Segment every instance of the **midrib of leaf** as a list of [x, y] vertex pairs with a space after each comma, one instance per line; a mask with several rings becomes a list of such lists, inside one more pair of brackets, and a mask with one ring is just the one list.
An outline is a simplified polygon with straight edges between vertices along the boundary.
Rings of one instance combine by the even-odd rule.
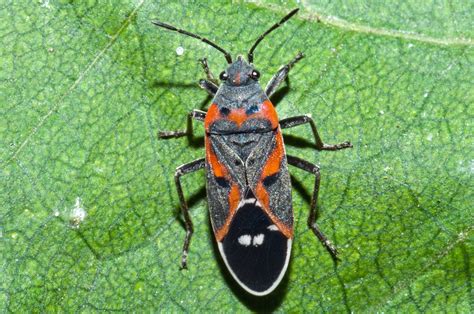
[[[474, 40], [470, 38], [438, 38], [410, 31], [397, 30], [382, 28], [377, 28], [366, 25], [359, 24], [348, 21], [333, 15], [329, 16], [309, 11], [303, 10], [299, 13], [297, 18], [313, 22], [317, 22], [346, 31], [396, 38], [400, 38], [405, 40], [416, 41], [435, 45], [450, 46], [474, 46]], [[282, 15], [288, 11], [288, 9], [259, 1], [253, 3], [258, 7], [264, 8], [279, 14]], [[302, 1], [303, 5], [306, 1]]]

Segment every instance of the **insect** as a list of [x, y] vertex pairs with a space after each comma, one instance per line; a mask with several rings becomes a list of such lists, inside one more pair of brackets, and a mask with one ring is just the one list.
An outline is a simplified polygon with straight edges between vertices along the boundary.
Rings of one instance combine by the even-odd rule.
[[207, 111], [193, 110], [188, 116], [186, 131], [167, 131], [158, 133], [160, 138], [173, 138], [192, 135], [192, 119], [205, 123], [205, 157], [176, 168], [175, 181], [186, 229], [181, 262], [181, 267], [186, 269], [189, 246], [193, 230], [193, 226], [181, 184], [181, 178], [185, 175], [202, 169], [206, 170], [206, 186], [211, 222], [219, 251], [231, 275], [250, 294], [261, 296], [271, 293], [278, 285], [284, 276], [289, 262], [293, 237], [293, 215], [290, 177], [287, 165], [295, 166], [315, 176], [315, 182], [308, 220], [308, 226], [329, 252], [333, 258], [337, 260], [337, 250], [321, 231], [316, 223], [317, 213], [317, 201], [320, 182], [320, 174], [318, 166], [302, 159], [286, 154], [281, 130], [307, 124], [311, 127], [317, 150], [337, 150], [352, 147], [350, 141], [332, 145], [323, 143], [311, 115], [302, 115], [279, 120], [270, 98], [282, 82], [286, 79], [291, 68], [305, 56], [300, 52], [287, 64], [282, 66], [263, 89], [259, 83], [260, 74], [253, 64], [254, 50], [263, 39], [297, 13], [298, 9], [294, 9], [260, 36], [249, 50], [246, 61], [240, 54], [234, 62], [228, 52], [210, 40], [195, 34], [158, 21], [153, 21], [154, 25], [198, 39], [223, 53], [229, 65], [220, 75], [220, 86], [209, 69], [206, 58], [200, 60], [207, 78], [200, 81], [198, 85], [214, 97]]

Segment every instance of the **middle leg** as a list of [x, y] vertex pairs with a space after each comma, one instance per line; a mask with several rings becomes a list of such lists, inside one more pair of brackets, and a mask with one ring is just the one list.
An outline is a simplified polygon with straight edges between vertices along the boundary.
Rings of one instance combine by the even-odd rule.
[[183, 130], [173, 131], [162, 131], [158, 132], [158, 138], [165, 139], [182, 137], [183, 136], [192, 136], [193, 134], [193, 126], [192, 119], [197, 120], [203, 122], [204, 122], [206, 116], [206, 112], [200, 110], [194, 109], [193, 111], [189, 113], [187, 117], [187, 121], [186, 130], [182, 131]]

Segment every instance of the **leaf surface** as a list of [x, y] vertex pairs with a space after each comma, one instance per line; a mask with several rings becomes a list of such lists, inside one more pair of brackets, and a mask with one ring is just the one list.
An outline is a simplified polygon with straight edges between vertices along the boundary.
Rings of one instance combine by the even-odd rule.
[[[196, 127], [197, 139], [157, 140], [156, 131], [184, 128], [187, 113], [194, 108], [205, 109], [210, 100], [196, 83], [204, 75], [196, 59], [207, 57], [213, 73], [219, 74], [227, 65], [221, 53], [199, 41], [154, 27], [149, 21], [157, 19], [206, 36], [236, 54], [246, 52], [258, 35], [298, 4], [277, 2], [184, 4], [144, 0], [115, 2], [19, 1], [1, 4], [0, 35], [1, 94], [0, 155], [0, 306], [8, 311], [74, 311], [155, 309], [165, 311], [266, 311], [297, 312], [304, 310], [335, 312], [472, 312], [473, 146], [473, 3], [395, 2], [387, 6], [363, 1], [341, 2], [301, 2], [301, 12], [260, 44], [254, 55], [264, 85], [280, 67], [302, 50], [307, 56], [291, 71], [290, 87], [285, 87], [276, 101], [280, 118], [311, 113], [325, 142], [331, 143], [351, 140], [355, 148], [338, 152], [317, 152], [312, 148], [310, 128], [303, 126], [285, 132], [288, 153], [321, 165], [322, 180], [319, 202], [319, 227], [340, 248], [342, 261], [337, 267], [305, 225], [314, 178], [292, 168], [296, 230], [292, 260], [287, 277], [274, 295], [261, 299], [251, 298], [239, 289], [227, 273], [215, 247], [207, 211], [203, 172], [184, 177], [184, 186], [195, 227], [187, 271], [179, 271], [179, 262], [184, 235], [173, 178], [175, 167], [203, 156], [202, 126]], [[184, 47], [184, 55], [176, 54], [177, 47]]]

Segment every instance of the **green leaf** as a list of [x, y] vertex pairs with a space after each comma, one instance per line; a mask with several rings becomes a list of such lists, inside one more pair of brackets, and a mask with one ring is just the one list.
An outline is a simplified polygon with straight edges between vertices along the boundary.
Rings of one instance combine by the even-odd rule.
[[[290, 3], [173, 3], [166, 1], [8, 1], [1, 5], [0, 96], [2, 121], [0, 125], [0, 307], [8, 311], [138, 311], [150, 309], [168, 312], [234, 311], [419, 312], [472, 312], [473, 146], [473, 3], [399, 1], [383, 5], [373, 1]], [[189, 258], [189, 271], [178, 271], [184, 235], [173, 178], [175, 167], [204, 155], [201, 138], [191, 143], [185, 139], [157, 140], [156, 131], [184, 128], [187, 113], [194, 108], [205, 108], [210, 101], [196, 83], [204, 75], [196, 59], [208, 56], [211, 69], [217, 74], [227, 65], [221, 53], [199, 41], [152, 26], [150, 20], [158, 19], [211, 38], [234, 53], [245, 53], [258, 35], [298, 4], [303, 10], [262, 42], [255, 52], [255, 63], [262, 74], [263, 84], [301, 49], [307, 56], [291, 71], [291, 86], [276, 106], [280, 117], [312, 113], [323, 139], [329, 143], [351, 140], [355, 148], [337, 152], [317, 152], [311, 146], [310, 128], [302, 126], [288, 131], [287, 152], [321, 165], [322, 181], [319, 202], [319, 226], [342, 251], [338, 267], [305, 225], [314, 178], [298, 170], [290, 169], [294, 176], [295, 240], [290, 272], [276, 294], [262, 299], [250, 298], [232, 282], [215, 248], [206, 206], [203, 172], [184, 177], [184, 186], [195, 227]], [[176, 54], [177, 47], [184, 47], [184, 55]], [[195, 132], [203, 134], [202, 125]]]

